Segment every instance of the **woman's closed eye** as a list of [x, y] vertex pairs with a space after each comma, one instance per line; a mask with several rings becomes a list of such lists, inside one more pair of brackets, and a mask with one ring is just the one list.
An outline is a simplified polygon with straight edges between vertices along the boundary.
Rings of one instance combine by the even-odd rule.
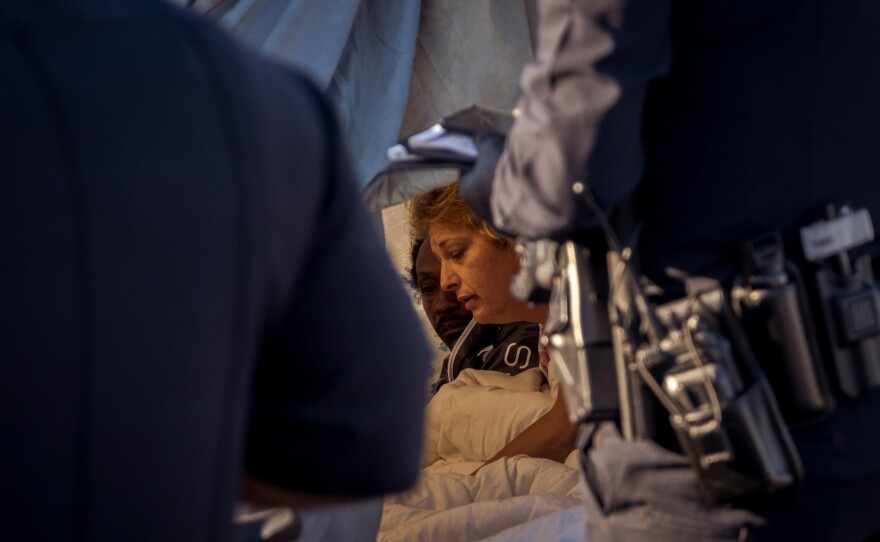
[[455, 262], [459, 262], [464, 254], [465, 250], [457, 250], [449, 253], [449, 257], [450, 261]]
[[435, 253], [441, 261], [455, 263], [460, 263], [464, 258], [473, 241], [470, 236], [464, 236], [461, 235], [448, 238], [441, 238], [436, 244], [432, 244]]

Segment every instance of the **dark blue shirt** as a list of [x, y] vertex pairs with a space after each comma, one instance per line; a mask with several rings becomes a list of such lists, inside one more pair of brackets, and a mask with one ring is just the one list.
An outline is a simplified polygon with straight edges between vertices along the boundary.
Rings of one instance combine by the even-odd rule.
[[417, 475], [429, 354], [409, 301], [387, 259], [381, 239], [359, 201], [331, 111], [310, 82], [243, 49], [211, 25], [157, 0], [8, 0], [0, 3], [0, 438], [0, 538], [7, 540], [225, 540], [242, 470], [273, 484], [304, 492], [357, 496], [403, 490]]

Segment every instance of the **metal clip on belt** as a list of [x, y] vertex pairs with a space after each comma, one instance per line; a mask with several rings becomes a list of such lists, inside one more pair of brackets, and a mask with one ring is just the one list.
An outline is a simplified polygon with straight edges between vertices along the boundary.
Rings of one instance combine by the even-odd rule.
[[837, 387], [844, 396], [853, 398], [868, 390], [880, 387], [880, 298], [869, 255], [853, 256], [853, 249], [873, 240], [874, 236], [871, 220], [867, 209], [855, 210], [845, 207], [839, 209], [829, 206], [826, 218], [802, 229], [801, 238], [805, 257], [821, 265], [815, 273], [815, 282], [825, 333], [825, 347], [830, 356]]

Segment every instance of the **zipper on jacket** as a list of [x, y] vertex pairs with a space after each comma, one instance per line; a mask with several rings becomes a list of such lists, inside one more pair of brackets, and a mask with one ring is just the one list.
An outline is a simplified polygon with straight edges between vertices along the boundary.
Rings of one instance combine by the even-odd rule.
[[448, 382], [453, 382], [453, 369], [458, 351], [463, 341], [477, 323], [473, 318], [465, 328], [456, 341], [449, 356], [449, 361], [447, 365], [447, 376]]

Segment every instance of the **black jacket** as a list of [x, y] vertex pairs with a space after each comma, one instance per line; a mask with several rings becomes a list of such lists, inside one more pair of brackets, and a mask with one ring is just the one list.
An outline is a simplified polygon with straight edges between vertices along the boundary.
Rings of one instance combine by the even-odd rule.
[[243, 470], [269, 483], [303, 492], [357, 496], [404, 490], [416, 480], [422, 436], [425, 379], [430, 356], [409, 300], [397, 280], [380, 237], [363, 208], [340, 141], [336, 119], [322, 96], [308, 80], [239, 46], [220, 29], [160, 0], [5, 0], [0, 3], [0, 513], [0, 540], [226, 541]]
[[482, 325], [472, 320], [462, 333], [448, 356], [444, 359], [439, 377], [432, 387], [433, 394], [445, 383], [455, 380], [462, 370], [470, 368], [484, 370], [492, 370], [512, 375], [540, 365], [538, 348], [539, 328], [538, 324], [523, 322], [517, 322], [501, 325], [490, 324]]

